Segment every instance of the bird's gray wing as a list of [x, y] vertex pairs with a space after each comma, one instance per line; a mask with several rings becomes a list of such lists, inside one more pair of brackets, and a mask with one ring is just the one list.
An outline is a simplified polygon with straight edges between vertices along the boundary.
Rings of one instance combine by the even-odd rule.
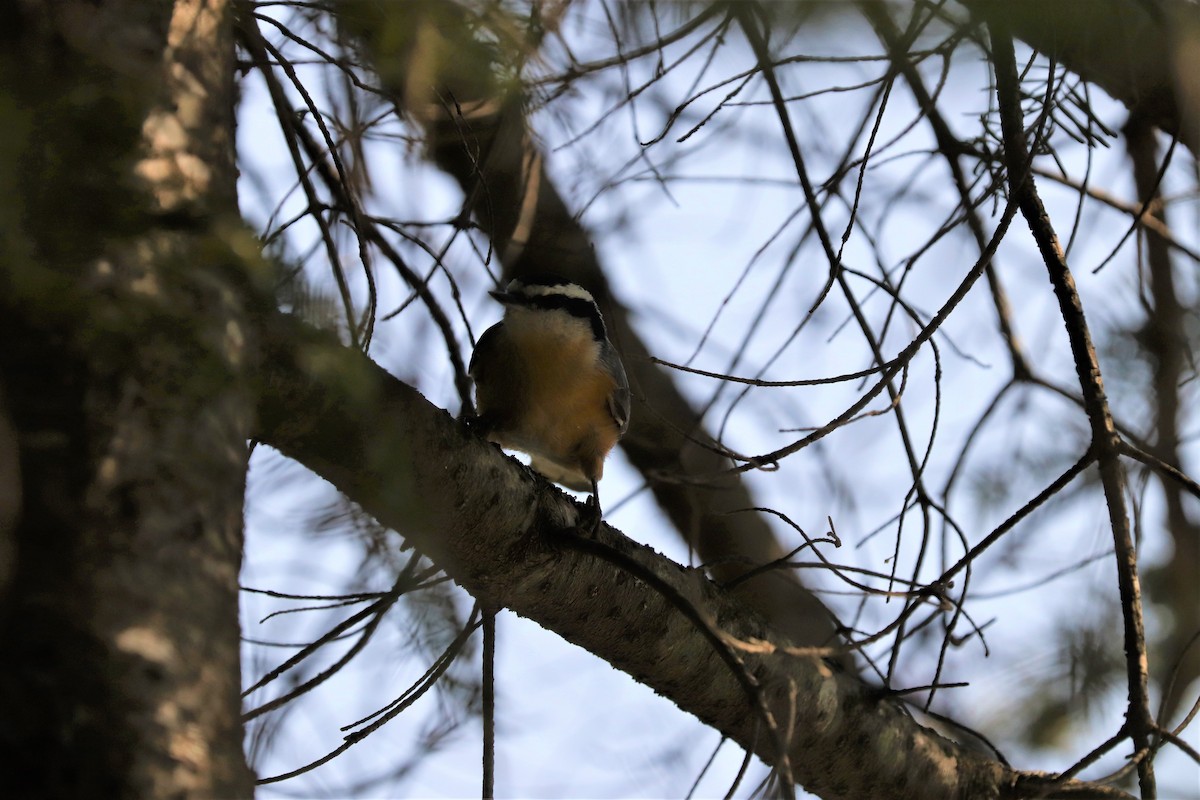
[[601, 348], [600, 359], [601, 365], [614, 379], [616, 386], [607, 399], [608, 409], [621, 434], [625, 433], [629, 426], [630, 419], [631, 397], [628, 384], [628, 380], [621, 360], [615, 349], [607, 344]]
[[501, 320], [490, 327], [480, 336], [472, 353], [468, 366], [468, 374], [476, 378], [479, 359], [487, 357], [487, 353], [495, 348], [504, 324]]

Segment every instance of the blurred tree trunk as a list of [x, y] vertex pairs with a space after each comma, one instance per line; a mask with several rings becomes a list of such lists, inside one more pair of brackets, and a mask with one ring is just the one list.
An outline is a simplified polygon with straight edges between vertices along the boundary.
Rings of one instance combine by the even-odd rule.
[[[1187, 496], [1179, 482], [1163, 477], [1161, 483], [1165, 505], [1163, 527], [1173, 546], [1172, 557], [1160, 567], [1147, 571], [1147, 586], [1151, 599], [1170, 610], [1170, 624], [1159, 645], [1165, 667], [1179, 666], [1176, 676], [1164, 690], [1162, 722], [1173, 720], [1182, 705], [1189, 699], [1188, 688], [1200, 674], [1200, 647], [1193, 646], [1193, 638], [1200, 629], [1200, 584], [1195, 571], [1200, 562], [1200, 524], [1189, 511]], [[1152, 305], [1136, 338], [1146, 350], [1154, 367], [1150, 401], [1153, 408], [1154, 456], [1177, 470], [1185, 467], [1181, 451], [1181, 396], [1188, 381], [1187, 359], [1189, 351], [1186, 312], [1178, 297], [1174, 264], [1170, 250], [1162, 238], [1149, 233], [1145, 239], [1146, 284]], [[1150, 213], [1165, 224], [1166, 220], [1158, 178], [1160, 159], [1154, 130], [1144, 118], [1134, 115], [1124, 129], [1140, 201], [1149, 205]]]
[[1200, 6], [1190, 0], [1018, 0], [958, 0], [963, 5], [986, 18], [1001, 18], [1013, 35], [1089, 82], [1094, 83], [1145, 121], [1178, 138], [1195, 154], [1200, 152], [1200, 44]]
[[230, 6], [225, 0], [58, 2], [7, 2], [0, 14], [0, 193], [0, 342], [0, 376], [5, 400], [0, 435], [0, 559], [0, 795], [17, 798], [248, 797], [253, 785], [241, 751], [238, 592], [249, 401], [242, 372], [247, 357], [240, 264], [222, 233], [237, 217], [233, 144], [233, 53]]

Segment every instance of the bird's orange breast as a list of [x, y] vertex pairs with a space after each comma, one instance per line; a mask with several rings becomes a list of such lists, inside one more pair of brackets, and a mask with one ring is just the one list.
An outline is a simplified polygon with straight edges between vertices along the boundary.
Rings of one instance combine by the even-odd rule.
[[478, 385], [480, 412], [494, 411], [499, 419], [491, 437], [502, 445], [540, 456], [563, 466], [578, 470], [587, 479], [599, 479], [603, 470], [603, 460], [619, 438], [618, 428], [609, 411], [608, 398], [615, 388], [614, 378], [598, 367], [596, 343], [590, 339], [574, 341], [542, 336], [515, 336], [506, 360], [512, 369], [499, 369]]

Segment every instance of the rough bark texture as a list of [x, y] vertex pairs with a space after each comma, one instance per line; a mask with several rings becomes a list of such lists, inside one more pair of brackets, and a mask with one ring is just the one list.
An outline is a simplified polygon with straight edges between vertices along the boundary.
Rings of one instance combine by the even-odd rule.
[[385, 525], [401, 531], [482, 602], [510, 608], [603, 658], [773, 764], [781, 763], [780, 754], [752, 699], [720, 652], [681, 608], [681, 597], [708, 624], [724, 632], [782, 732], [793, 731], [786, 750], [796, 782], [825, 798], [971, 799], [1032, 796], [1035, 786], [1050, 787], [1043, 777], [1012, 771], [917, 724], [896, 701], [886, 699], [855, 677], [812, 655], [790, 655], [775, 648], [788, 645], [770, 626], [695, 570], [682, 567], [605, 526], [594, 544], [580, 543], [568, 532], [587, 512], [361, 355], [281, 318], [263, 360], [259, 437], [328, 480]]
[[233, 56], [229, 4], [222, 0], [182, 0], [174, 4], [131, 1], [6, 4], [0, 24], [6, 52], [0, 64], [0, 108], [9, 138], [1, 151], [0, 188], [9, 199], [0, 273], [0, 372], [17, 449], [21, 495], [0, 612], [0, 792], [9, 798], [246, 797], [253, 790], [241, 750], [237, 584], [249, 401], [242, 374], [246, 359], [238, 260], [217, 230], [219, 217], [237, 214], [232, 149]]

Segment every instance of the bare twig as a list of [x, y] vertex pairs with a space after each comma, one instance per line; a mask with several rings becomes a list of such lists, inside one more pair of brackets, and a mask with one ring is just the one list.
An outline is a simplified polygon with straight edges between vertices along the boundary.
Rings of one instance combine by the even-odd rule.
[[[1136, 749], [1148, 749], [1154, 725], [1148, 694], [1148, 660], [1137, 563], [1125, 498], [1125, 477], [1120, 459], [1121, 445], [1107, 401], [1096, 353], [1071, 271], [1066, 263], [1055, 232], [1028, 170], [1030, 156], [1021, 115], [1020, 95], [1011, 35], [1000, 18], [989, 22], [989, 26], [1010, 191], [1030, 227], [1050, 277], [1064, 319], [1092, 433], [1092, 445], [1098, 462], [1114, 540], [1123, 617], [1128, 686], [1127, 722]], [[1152, 759], [1144, 759], [1138, 766], [1144, 800], [1151, 800], [1156, 794]]]

